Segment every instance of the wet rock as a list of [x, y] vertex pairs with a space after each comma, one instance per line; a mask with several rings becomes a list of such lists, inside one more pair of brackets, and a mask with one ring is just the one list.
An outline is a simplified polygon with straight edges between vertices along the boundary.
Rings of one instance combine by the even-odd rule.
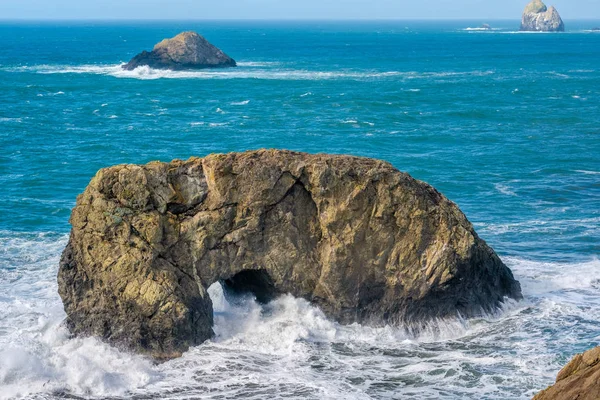
[[520, 285], [491, 248], [480, 238], [458, 207], [426, 183], [414, 179], [383, 161], [348, 156], [316, 155], [286, 151], [262, 150], [242, 153], [218, 154], [167, 163], [153, 162], [146, 165], [120, 165], [100, 170], [77, 200], [71, 216], [72, 232], [60, 263], [58, 280], [70, 330], [77, 335], [96, 335], [114, 344], [162, 359], [173, 357], [213, 336], [212, 304], [206, 289], [215, 282], [222, 282], [226, 290], [254, 292], [260, 301], [267, 301], [285, 292], [303, 298], [320, 307], [330, 317], [342, 323], [387, 324], [408, 324], [416, 328], [435, 318], [479, 316], [496, 310], [507, 297], [520, 299]]
[[236, 62], [222, 51], [208, 42], [205, 38], [194, 32], [183, 32], [170, 39], [166, 39], [155, 45], [154, 49], [150, 52], [144, 51], [136, 56], [128, 63], [122, 66], [126, 70], [132, 70], [141, 66], [148, 66], [155, 69], [183, 70], [226, 67], [236, 67]]

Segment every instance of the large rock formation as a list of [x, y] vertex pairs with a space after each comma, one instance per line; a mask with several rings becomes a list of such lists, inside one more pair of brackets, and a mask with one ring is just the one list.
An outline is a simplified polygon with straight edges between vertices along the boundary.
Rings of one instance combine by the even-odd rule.
[[600, 399], [600, 346], [581, 354], [576, 355], [558, 374], [554, 385], [536, 395], [533, 400], [596, 400]]
[[154, 162], [144, 165], [120, 165], [100, 170], [77, 200], [71, 216], [72, 232], [60, 264], [58, 281], [71, 332], [80, 335], [96, 335], [128, 348], [160, 358], [173, 357], [212, 336], [212, 304], [206, 289], [219, 281], [232, 290], [249, 290], [264, 302], [281, 293], [290, 293], [318, 305], [327, 315], [343, 323], [423, 323], [433, 318], [479, 315], [496, 310], [505, 297], [521, 298], [520, 287], [507, 267], [476, 233], [459, 208], [430, 186], [396, 170], [387, 162], [349, 156], [315, 155], [285, 151], [265, 150], [243, 153], [219, 154], [168, 163]]
[[206, 39], [194, 32], [183, 32], [170, 39], [166, 39], [155, 45], [154, 49], [150, 52], [144, 51], [136, 56], [128, 63], [122, 66], [125, 70], [132, 70], [141, 66], [147, 66], [157, 69], [184, 70], [224, 67], [232, 67], [236, 66], [236, 62], [222, 51], [207, 41]]
[[557, 10], [552, 5], [549, 9], [541, 0], [532, 0], [526, 7], [523, 13], [520, 31], [527, 31], [552, 32], [564, 32], [564, 24]]

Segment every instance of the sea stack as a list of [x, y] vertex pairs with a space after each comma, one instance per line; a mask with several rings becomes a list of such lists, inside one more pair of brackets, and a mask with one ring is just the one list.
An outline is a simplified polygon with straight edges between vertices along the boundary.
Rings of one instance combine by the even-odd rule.
[[156, 69], [187, 70], [211, 68], [236, 67], [236, 62], [222, 51], [210, 43], [203, 37], [195, 32], [182, 32], [171, 39], [166, 39], [155, 45], [151, 52], [144, 51], [136, 56], [128, 63], [122, 66], [126, 70], [132, 70], [141, 66], [148, 66]]
[[539, 393], [535, 396], [533, 400], [600, 400], [600, 347], [596, 347], [581, 354], [576, 355], [558, 374], [554, 385]]
[[212, 337], [213, 311], [207, 288], [218, 281], [228, 290], [252, 292], [260, 302], [287, 293], [310, 301], [331, 318], [343, 323], [386, 324], [406, 324], [416, 330], [435, 319], [481, 316], [496, 311], [506, 298], [521, 299], [520, 285], [497, 255], [478, 235], [458, 207], [429, 185], [399, 171], [385, 161], [348, 156], [301, 153], [281, 150], [260, 150], [138, 165], [120, 165], [100, 170], [77, 200], [71, 216], [72, 232], [59, 264], [58, 283], [67, 316], [67, 325], [74, 335], [95, 335], [115, 344], [160, 359], [172, 358]]
[[523, 13], [520, 30], [523, 31], [548, 32], [565, 32], [564, 24], [556, 8], [552, 6], [549, 8], [540, 0], [532, 0], [526, 7]]

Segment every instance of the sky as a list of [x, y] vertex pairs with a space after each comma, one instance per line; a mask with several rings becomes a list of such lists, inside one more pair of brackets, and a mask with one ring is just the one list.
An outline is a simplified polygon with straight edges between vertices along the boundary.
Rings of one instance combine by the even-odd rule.
[[[183, 19], [187, 20], [218, 19], [327, 19], [459, 19], [478, 19], [484, 21], [503, 19], [519, 19], [528, 0], [0, 0], [0, 20], [12, 19], [55, 20], [116, 19]], [[547, 6], [554, 5], [564, 19], [600, 19], [600, 0], [547, 0]]]

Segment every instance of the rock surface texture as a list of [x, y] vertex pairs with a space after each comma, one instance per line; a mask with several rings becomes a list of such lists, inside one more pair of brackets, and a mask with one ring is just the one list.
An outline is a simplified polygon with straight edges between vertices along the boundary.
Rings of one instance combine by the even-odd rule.
[[194, 32], [184, 32], [170, 39], [166, 39], [155, 45], [154, 49], [150, 52], [144, 51], [136, 56], [128, 63], [122, 66], [125, 70], [132, 70], [141, 66], [148, 66], [152, 68], [159, 69], [182, 70], [227, 67], [236, 67], [236, 62], [222, 51], [208, 42], [205, 38]]
[[206, 289], [216, 281], [235, 291], [251, 291], [263, 302], [285, 292], [308, 300], [341, 323], [423, 323], [434, 318], [480, 315], [497, 309], [505, 297], [520, 299], [520, 285], [491, 248], [479, 238], [460, 209], [433, 188], [395, 169], [388, 162], [348, 156], [319, 155], [273, 150], [264, 150], [241, 153], [219, 154], [168, 163], [154, 162], [144, 165], [120, 165], [100, 170], [77, 200], [71, 216], [72, 232], [60, 263], [58, 280], [70, 330], [76, 335], [96, 335], [127, 348], [163, 359], [175, 356], [212, 336], [212, 304]]
[[557, 10], [552, 5], [549, 9], [541, 0], [532, 0], [526, 7], [523, 13], [520, 31], [527, 31], [550, 32], [562, 32], [565, 30], [563, 22]]
[[581, 354], [576, 355], [558, 374], [554, 385], [536, 395], [533, 400], [596, 400], [600, 399], [600, 346]]

